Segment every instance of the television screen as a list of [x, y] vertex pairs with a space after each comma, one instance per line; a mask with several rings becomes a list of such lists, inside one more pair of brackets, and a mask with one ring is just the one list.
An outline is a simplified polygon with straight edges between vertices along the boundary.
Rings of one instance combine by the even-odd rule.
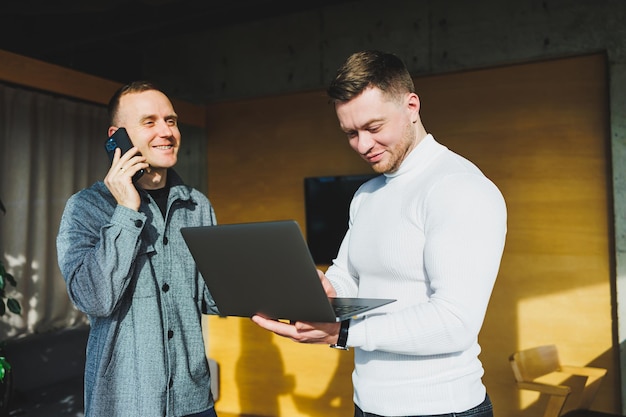
[[329, 265], [335, 257], [348, 227], [349, 213], [349, 206], [352, 198], [358, 187], [368, 180], [374, 177], [378, 174], [364, 174], [360, 175], [328, 176], [324, 177], [309, 177], [304, 179], [306, 229], [307, 243], [316, 264]]

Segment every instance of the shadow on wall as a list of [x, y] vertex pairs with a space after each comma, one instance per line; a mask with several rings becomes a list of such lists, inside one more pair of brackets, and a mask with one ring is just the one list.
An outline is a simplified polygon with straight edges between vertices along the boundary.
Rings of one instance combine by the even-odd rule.
[[[296, 407], [301, 414], [313, 417], [319, 417], [340, 416], [345, 414], [346, 404], [352, 404], [351, 390], [346, 390], [345, 384], [350, 384], [350, 380], [344, 377], [351, 374], [353, 367], [353, 355], [349, 354], [339, 355], [339, 361], [329, 382], [320, 396], [312, 397], [301, 395], [295, 393], [297, 375], [286, 374], [284, 365], [279, 347], [275, 344], [273, 334], [243, 319], [240, 325], [241, 351], [236, 364], [235, 376], [239, 394], [239, 403], [242, 416], [254, 416], [259, 415], [280, 416], [286, 414], [280, 410], [280, 396], [291, 396]], [[308, 378], [312, 376], [302, 375], [301, 378]], [[329, 364], [319, 364], [324, 367]]]
[[[239, 394], [239, 401], [242, 415], [254, 415], [262, 411], [262, 415], [280, 416], [279, 396], [287, 394], [293, 391], [295, 386], [295, 379], [293, 375], [285, 375], [284, 366], [278, 347], [272, 342], [273, 334], [261, 328], [242, 321], [241, 325], [241, 352], [236, 364], [235, 376]], [[262, 392], [263, 404], [259, 404], [259, 392]], [[255, 344], [247, 343], [248, 338], [255, 340]]]
[[[294, 393], [293, 396], [294, 402], [298, 410], [310, 416], [320, 416], [318, 417], [328, 416], [328, 410], [332, 410], [332, 415], [341, 415], [342, 410], [346, 407], [340, 407], [344, 404], [352, 403], [352, 397], [339, 395], [346, 391], [343, 386], [346, 382], [351, 383], [345, 379], [345, 375], [350, 375], [354, 367], [353, 355], [340, 355], [339, 361], [331, 380], [323, 394], [318, 397], [308, 397], [299, 395]], [[319, 410], [325, 410], [322, 414]]]
[[5, 268], [16, 278], [17, 287], [6, 286], [7, 295], [18, 300], [23, 312], [19, 315], [8, 313], [0, 320], [0, 340], [11, 340], [32, 335], [58, 331], [61, 327], [62, 329], [88, 325], [87, 317], [71, 305], [69, 298], [65, 292], [65, 284], [62, 278], [49, 273], [44, 270], [34, 256], [28, 257], [24, 253], [14, 256], [4, 253]]

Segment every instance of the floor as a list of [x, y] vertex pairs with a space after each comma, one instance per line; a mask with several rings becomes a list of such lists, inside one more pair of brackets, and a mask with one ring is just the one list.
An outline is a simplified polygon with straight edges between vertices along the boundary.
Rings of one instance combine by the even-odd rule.
[[83, 408], [83, 383], [82, 377], [67, 380], [50, 387], [27, 393], [15, 392], [11, 403], [9, 416], [45, 417], [84, 417]]
[[[83, 406], [83, 382], [81, 378], [67, 380], [52, 387], [26, 394], [17, 392], [14, 395], [9, 416], [14, 417], [84, 417]], [[218, 417], [246, 417], [241, 415], [223, 412], [218, 412]]]

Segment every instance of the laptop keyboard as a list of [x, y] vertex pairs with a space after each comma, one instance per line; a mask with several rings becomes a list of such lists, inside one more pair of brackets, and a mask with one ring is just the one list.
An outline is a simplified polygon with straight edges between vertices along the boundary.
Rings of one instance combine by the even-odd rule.
[[369, 308], [367, 306], [359, 305], [345, 305], [341, 306], [334, 306], [334, 310], [337, 316], [340, 316], [345, 314], [349, 314], [360, 311], [365, 308]]

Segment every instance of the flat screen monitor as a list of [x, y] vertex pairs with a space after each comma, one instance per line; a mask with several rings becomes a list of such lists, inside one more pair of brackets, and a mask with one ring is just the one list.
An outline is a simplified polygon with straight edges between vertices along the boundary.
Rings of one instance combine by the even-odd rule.
[[349, 213], [349, 205], [354, 194], [361, 185], [368, 180], [374, 178], [378, 174], [364, 174], [360, 175], [351, 175], [316, 177], [309, 177], [304, 179], [306, 226], [307, 243], [316, 264], [323, 265], [329, 265], [336, 256], [339, 247], [348, 227]]

